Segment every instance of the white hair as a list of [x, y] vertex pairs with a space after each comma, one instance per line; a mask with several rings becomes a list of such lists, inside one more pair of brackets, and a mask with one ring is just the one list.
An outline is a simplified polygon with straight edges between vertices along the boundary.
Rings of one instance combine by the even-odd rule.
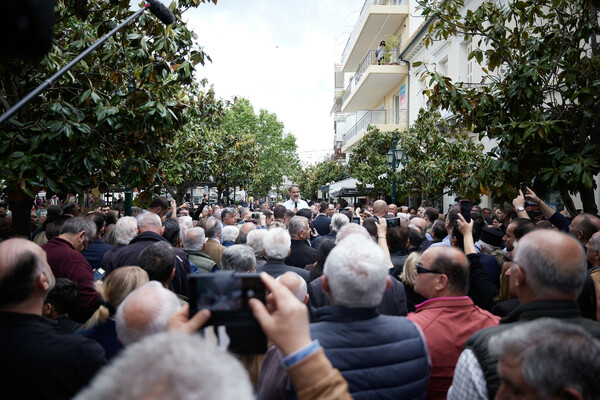
[[367, 230], [367, 229], [360, 225], [356, 224], [345, 224], [339, 231], [336, 236], [336, 243], [338, 243], [345, 238], [351, 235], [362, 235], [366, 238], [372, 240], [370, 235]]
[[123, 301], [118, 308], [115, 316], [117, 335], [121, 343], [126, 346], [139, 341], [145, 337], [158, 333], [165, 332], [168, 320], [180, 307], [180, 303], [176, 295], [172, 292], [166, 289], [158, 281], [152, 281], [130, 293]]
[[307, 285], [305, 280], [297, 273], [292, 271], [288, 271], [275, 279], [278, 281], [289, 289], [299, 301], [304, 302], [306, 298], [307, 292]]
[[263, 239], [263, 247], [265, 251], [266, 256], [273, 259], [280, 260], [285, 259], [288, 255], [291, 245], [291, 238], [288, 232], [281, 228], [273, 228], [267, 232]]
[[246, 244], [253, 249], [256, 256], [262, 256], [263, 242], [264, 237], [267, 233], [267, 230], [263, 229], [257, 229], [248, 233], [247, 240]]
[[332, 215], [330, 226], [331, 224], [331, 230], [334, 234], [335, 233], [339, 232], [342, 227], [350, 223], [350, 221], [346, 215], [339, 213]]
[[410, 221], [410, 214], [406, 213], [398, 213], [397, 215], [403, 225], [409, 225]]
[[158, 215], [151, 212], [148, 212], [139, 214], [136, 218], [138, 229], [142, 232], [148, 230], [149, 228], [162, 229], [162, 223], [161, 219]]
[[195, 227], [188, 230], [185, 235], [183, 245], [185, 250], [202, 251], [206, 240], [205, 235], [204, 229], [199, 227]]
[[231, 355], [198, 336], [175, 332], [165, 332], [145, 339], [127, 348], [106, 367], [95, 376], [90, 385], [81, 391], [74, 399], [81, 400], [125, 399], [159, 398], [163, 400], [193, 400], [197, 399], [216, 400], [228, 399], [243, 400], [250, 400], [254, 398], [249, 377], [242, 364]]
[[181, 216], [179, 217], [178, 218], [178, 223], [181, 225], [186, 227], [186, 229], [191, 229], [194, 227], [193, 222], [193, 220], [191, 216]]
[[138, 224], [136, 218], [130, 216], [126, 216], [117, 220], [114, 230], [115, 232], [115, 238], [117, 245], [123, 246], [128, 245], [133, 238], [137, 235], [138, 231]]
[[343, 306], [349, 308], [371, 308], [379, 305], [386, 287], [388, 272], [387, 258], [382, 249], [369, 238], [368, 239], [361, 235], [354, 234], [347, 237], [333, 248], [326, 260], [324, 270], [329, 285], [332, 304]]
[[222, 236], [222, 240], [225, 241], [235, 241], [239, 234], [239, 229], [235, 226], [225, 226], [223, 229]]

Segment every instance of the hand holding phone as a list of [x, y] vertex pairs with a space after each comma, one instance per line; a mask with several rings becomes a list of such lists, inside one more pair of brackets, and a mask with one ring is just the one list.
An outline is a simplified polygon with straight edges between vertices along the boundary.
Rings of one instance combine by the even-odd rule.
[[284, 355], [288, 355], [301, 348], [311, 342], [309, 327], [308, 308], [302, 303], [291, 293], [289, 289], [264, 272], [260, 274], [263, 284], [272, 292], [267, 299], [271, 312], [269, 312], [264, 304], [257, 299], [250, 299], [249, 304], [252, 309], [254, 315], [259, 322], [262, 328], [272, 342], [281, 350]]

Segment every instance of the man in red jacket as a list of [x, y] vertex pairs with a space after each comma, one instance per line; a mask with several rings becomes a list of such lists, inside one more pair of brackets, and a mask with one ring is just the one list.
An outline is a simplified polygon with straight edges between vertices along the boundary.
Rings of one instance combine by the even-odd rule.
[[81, 253], [93, 241], [96, 234], [96, 224], [90, 219], [79, 216], [66, 220], [62, 226], [60, 235], [52, 239], [41, 247], [46, 253], [48, 262], [56, 278], [67, 278], [78, 283], [78, 295], [76, 303], [76, 308], [73, 312], [72, 317], [75, 321], [83, 323], [97, 310], [99, 295], [95, 288], [92, 268], [88, 262]]
[[415, 291], [429, 300], [416, 306], [416, 311], [408, 314], [407, 318], [417, 324], [423, 331], [428, 344], [432, 363], [431, 375], [427, 388], [427, 399], [445, 399], [447, 391], [451, 385], [455, 367], [464, 345], [468, 338], [474, 333], [486, 327], [498, 325], [500, 318], [474, 305], [471, 299], [467, 295], [469, 263], [465, 255], [457, 249], [446, 247], [432, 247], [424, 252], [416, 268]]

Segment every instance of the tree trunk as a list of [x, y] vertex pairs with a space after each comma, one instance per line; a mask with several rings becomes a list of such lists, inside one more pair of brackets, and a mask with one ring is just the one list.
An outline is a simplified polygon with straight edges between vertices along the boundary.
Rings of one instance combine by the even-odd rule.
[[578, 213], [567, 188], [566, 185], [560, 185], [560, 191], [561, 197], [566, 209], [572, 216], [576, 216]]
[[12, 213], [12, 236], [21, 236], [29, 239], [31, 232], [31, 209], [34, 202], [34, 198], [25, 193], [19, 186], [9, 193], [7, 200], [8, 200], [9, 207]]
[[583, 211], [595, 215], [599, 212], [598, 211], [594, 196], [594, 190], [590, 189], [582, 188], [580, 191], [580, 196], [582, 201], [583, 207]]

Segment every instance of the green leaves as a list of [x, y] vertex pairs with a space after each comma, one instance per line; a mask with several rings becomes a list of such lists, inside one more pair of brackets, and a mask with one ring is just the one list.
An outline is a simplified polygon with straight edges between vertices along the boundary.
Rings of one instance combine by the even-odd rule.
[[[473, 90], [458, 84], [454, 85], [431, 72], [427, 74], [433, 82], [429, 89], [429, 107], [447, 109], [455, 115], [458, 123], [498, 143], [492, 155], [495, 159], [491, 173], [498, 184], [491, 183], [493, 197], [499, 201], [510, 200], [511, 194], [506, 192], [505, 185], [516, 187], [519, 181], [535, 180], [538, 190], [568, 188], [561, 193], [580, 193], [590, 212], [596, 212], [593, 201], [585, 201], [596, 185], [592, 178], [600, 172], [597, 160], [600, 159], [600, 110], [596, 102], [600, 95], [600, 58], [597, 38], [600, 32], [597, 10], [588, 3], [571, 0], [539, 0], [535, 2], [510, 0], [504, 7], [501, 3], [485, 2], [478, 8], [461, 14], [462, 1], [448, 1], [438, 6], [419, 1], [425, 16], [439, 15], [431, 25], [430, 35], [439, 39], [449, 34], [462, 35], [466, 38], [481, 38], [478, 44], [485, 52], [475, 49], [470, 55], [484, 71], [498, 72], [502, 68], [502, 75]], [[483, 179], [479, 175], [477, 179], [485, 186]]]

